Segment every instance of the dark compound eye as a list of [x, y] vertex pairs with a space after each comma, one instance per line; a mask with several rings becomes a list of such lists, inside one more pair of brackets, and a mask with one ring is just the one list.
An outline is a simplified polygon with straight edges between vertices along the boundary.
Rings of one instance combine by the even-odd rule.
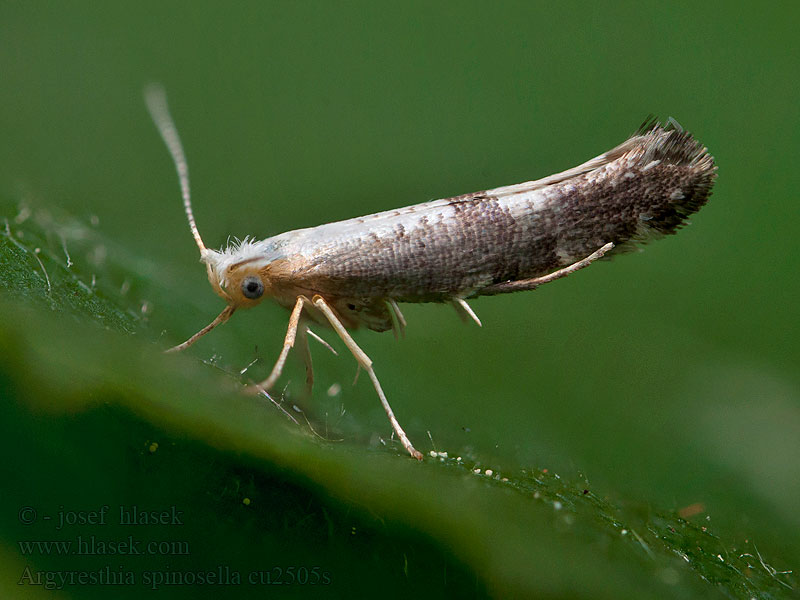
[[244, 296], [250, 299], [256, 299], [262, 296], [264, 290], [264, 286], [261, 280], [255, 276], [249, 276], [244, 279], [242, 283], [242, 292]]

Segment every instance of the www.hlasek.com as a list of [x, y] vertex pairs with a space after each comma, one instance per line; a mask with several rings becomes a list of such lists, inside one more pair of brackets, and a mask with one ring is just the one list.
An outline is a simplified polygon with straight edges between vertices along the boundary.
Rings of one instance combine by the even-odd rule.
[[17, 542], [22, 555], [69, 555], [92, 556], [121, 555], [119, 556], [136, 555], [190, 555], [189, 542], [184, 540], [142, 540], [130, 535], [122, 539], [105, 539], [92, 535], [87, 536], [79, 535], [75, 539], [67, 540], [22, 540]]

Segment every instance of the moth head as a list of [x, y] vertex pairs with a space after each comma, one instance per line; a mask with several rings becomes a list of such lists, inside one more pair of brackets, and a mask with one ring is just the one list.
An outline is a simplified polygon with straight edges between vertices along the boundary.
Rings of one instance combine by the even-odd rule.
[[227, 256], [223, 253], [217, 255], [223, 258], [215, 263], [208, 263], [209, 280], [216, 293], [225, 299], [228, 304], [234, 308], [248, 308], [257, 305], [266, 297], [270, 296], [270, 284], [262, 261], [255, 258], [237, 258], [236, 253], [231, 256]]
[[227, 305], [217, 317], [208, 325], [196, 333], [184, 342], [167, 350], [167, 352], [173, 352], [185, 349], [218, 325], [227, 321], [237, 309], [253, 307], [269, 295], [270, 287], [265, 268], [254, 260], [233, 262], [224, 259], [230, 258], [230, 253], [213, 251], [203, 247], [201, 251], [201, 260], [206, 263], [208, 279], [215, 292], [226, 301]]

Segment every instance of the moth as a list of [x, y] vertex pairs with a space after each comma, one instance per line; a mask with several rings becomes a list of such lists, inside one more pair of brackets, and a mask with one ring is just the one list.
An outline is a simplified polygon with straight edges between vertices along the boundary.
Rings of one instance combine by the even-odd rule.
[[462, 317], [481, 322], [466, 301], [471, 298], [533, 289], [574, 272], [604, 257], [623, 252], [651, 239], [676, 232], [708, 199], [718, 170], [708, 150], [671, 119], [664, 125], [650, 118], [633, 136], [610, 150], [578, 166], [538, 180], [423, 203], [347, 220], [287, 232], [262, 240], [247, 237], [218, 251], [205, 247], [192, 212], [187, 161], [162, 88], [154, 85], [145, 89], [145, 102], [176, 166], [187, 218], [212, 288], [227, 304], [211, 323], [168, 352], [184, 350], [240, 309], [251, 308], [269, 297], [291, 312], [283, 346], [267, 379], [250, 387], [256, 393], [271, 389], [281, 375], [289, 349], [296, 347], [305, 362], [308, 388], [313, 384], [313, 372], [307, 339], [310, 322], [332, 327], [369, 377], [398, 438], [411, 456], [422, 459], [396, 418], [368, 357], [349, 333], [360, 326], [378, 332], [402, 332], [407, 324], [398, 304], [430, 302], [451, 303]]

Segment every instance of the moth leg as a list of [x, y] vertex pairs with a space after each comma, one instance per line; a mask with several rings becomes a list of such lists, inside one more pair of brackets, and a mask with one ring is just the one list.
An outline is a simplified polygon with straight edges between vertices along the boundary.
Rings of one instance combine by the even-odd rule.
[[393, 331], [396, 340], [399, 332], [400, 337], [405, 337], [405, 329], [407, 322], [398, 305], [394, 299], [387, 299], [386, 302], [390, 312], [395, 317], [392, 321]]
[[361, 367], [366, 371], [370, 378], [393, 428], [404, 447], [410, 455], [418, 460], [422, 460], [423, 455], [415, 449], [397, 420], [382, 389], [372, 366], [372, 361], [355, 342], [326, 301], [320, 296], [314, 296], [312, 304], [323, 313], [333, 328], [351, 352]]
[[316, 340], [331, 352], [338, 357], [338, 352], [331, 346], [322, 338], [311, 330], [308, 326], [305, 329], [306, 333]]
[[294, 346], [302, 310], [307, 303], [311, 303], [305, 296], [298, 296], [297, 300], [291, 314], [283, 347], [279, 356], [268, 378], [256, 385], [257, 390], [267, 390], [271, 388], [280, 376], [285, 363], [286, 358], [290, 349]]
[[210, 331], [218, 325], [226, 322], [231, 317], [235, 310], [234, 306], [228, 305], [223, 310], [211, 323], [193, 335], [184, 342], [168, 349], [163, 352], [168, 353], [181, 351], [195, 343], [198, 339]]
[[483, 327], [481, 321], [473, 310], [464, 299], [459, 298], [452, 301], [452, 304], [463, 321], [466, 321], [471, 318], [479, 327]]
[[312, 360], [307, 337], [309, 331], [308, 327], [301, 323], [299, 334], [296, 341], [296, 347], [304, 363], [306, 371], [306, 395], [310, 397], [313, 389], [314, 377]]
[[507, 282], [491, 285], [481, 289], [479, 293], [487, 295], [527, 290], [531, 290], [551, 281], [564, 277], [587, 266], [600, 258], [613, 248], [614, 244], [609, 242], [587, 257], [547, 275], [536, 278]]

